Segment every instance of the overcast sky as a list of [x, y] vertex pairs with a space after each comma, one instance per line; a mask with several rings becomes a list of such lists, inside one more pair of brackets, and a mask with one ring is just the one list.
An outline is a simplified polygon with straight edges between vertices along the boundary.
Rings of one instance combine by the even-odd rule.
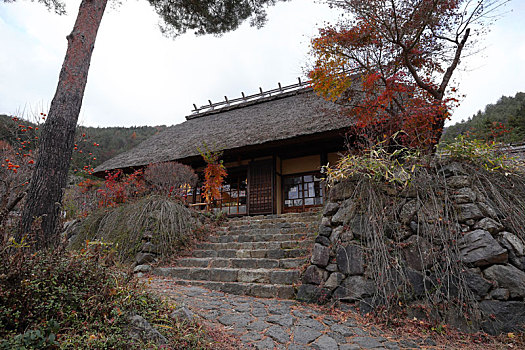
[[[325, 21], [335, 21], [337, 14], [326, 6], [310, 0], [293, 0], [268, 9], [268, 24], [260, 30], [244, 25], [237, 31], [218, 37], [196, 37], [189, 33], [174, 40], [163, 37], [158, 29], [158, 18], [146, 1], [127, 0], [116, 9], [108, 8], [102, 21], [93, 56], [80, 121], [82, 125], [93, 126], [173, 125], [182, 122], [191, 111], [193, 103], [203, 106], [209, 98], [214, 102], [228, 98], [238, 98], [242, 91], [248, 94], [257, 92], [259, 87], [266, 89], [276, 88], [279, 81], [284, 85], [295, 83], [298, 77], [303, 77], [307, 65], [310, 39]], [[66, 50], [66, 35], [70, 33], [78, 10], [79, 0], [66, 0], [68, 16], [58, 16], [47, 11], [42, 5], [23, 1], [7, 4], [0, 2], [0, 113], [21, 115], [46, 111], [54, 94], [60, 69]], [[481, 54], [463, 61], [462, 66], [467, 69], [456, 75], [461, 93], [467, 94], [459, 109], [454, 112], [452, 123], [467, 118], [489, 103], [494, 103], [502, 95], [513, 95], [519, 91], [525, 91], [525, 0], [514, 0], [507, 8], [508, 14], [495, 24], [483, 42], [486, 48]]]

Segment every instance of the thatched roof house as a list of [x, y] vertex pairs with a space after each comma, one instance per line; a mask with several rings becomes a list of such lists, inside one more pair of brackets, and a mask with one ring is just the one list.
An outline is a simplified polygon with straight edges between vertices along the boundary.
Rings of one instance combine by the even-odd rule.
[[271, 94], [262, 92], [260, 97], [252, 100], [246, 98], [237, 104], [223, 103], [222, 108], [210, 108], [187, 116], [185, 122], [175, 125], [143, 142], [133, 149], [107, 161], [94, 170], [99, 175], [108, 170], [137, 168], [149, 164], [174, 160], [191, 165], [196, 169], [205, 166], [197, 148], [204, 144], [224, 150], [223, 158], [228, 170], [228, 183], [225, 189], [230, 202], [220, 204], [231, 214], [273, 213], [290, 210], [299, 210], [322, 203], [322, 192], [317, 175], [321, 165], [335, 162], [337, 152], [344, 150], [344, 133], [351, 121], [342, 115], [340, 107], [315, 95], [311, 88], [303, 88], [300, 83], [294, 91], [287, 91], [283, 88], [273, 90]]

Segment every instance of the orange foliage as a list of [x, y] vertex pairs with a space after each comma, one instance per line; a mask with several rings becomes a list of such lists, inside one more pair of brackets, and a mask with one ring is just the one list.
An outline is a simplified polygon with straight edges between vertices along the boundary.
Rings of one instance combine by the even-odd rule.
[[458, 0], [424, 1], [418, 0], [377, 0], [371, 1], [347, 0], [330, 2], [335, 6], [347, 11], [352, 19], [320, 30], [320, 35], [312, 40], [312, 51], [315, 61], [310, 77], [315, 91], [324, 97], [346, 107], [349, 115], [356, 120], [354, 131], [366, 141], [375, 143], [391, 139], [392, 134], [398, 133], [403, 137], [396, 139], [404, 146], [430, 150], [439, 141], [445, 120], [449, 118], [450, 111], [459, 102], [454, 96], [456, 89], [450, 86], [453, 72], [457, 67], [472, 30], [479, 29], [483, 31], [483, 19], [486, 14], [497, 9], [503, 1], [479, 1], [473, 2]]
[[227, 172], [220, 157], [222, 156], [222, 151], [215, 151], [208, 149], [205, 144], [204, 150], [198, 149], [201, 155], [207, 164], [204, 173], [205, 179], [203, 187], [203, 192], [202, 196], [207, 204], [211, 204], [213, 200], [219, 200], [221, 196], [220, 190], [227, 174]]

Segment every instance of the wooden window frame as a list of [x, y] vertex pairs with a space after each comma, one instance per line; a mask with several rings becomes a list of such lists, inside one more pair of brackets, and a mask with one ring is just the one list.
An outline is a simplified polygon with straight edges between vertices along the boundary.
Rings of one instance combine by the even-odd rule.
[[[304, 176], [311, 175], [315, 177], [321, 178], [321, 173], [318, 171], [312, 171], [308, 172], [304, 172], [291, 174], [282, 175], [281, 180], [281, 198], [282, 212], [285, 213], [302, 212], [306, 211], [311, 208], [322, 207], [325, 201], [325, 188], [323, 180], [320, 183], [322, 193], [320, 198], [322, 199], [321, 204], [307, 205], [305, 204], [304, 189]], [[285, 185], [286, 179], [291, 177], [299, 177], [303, 178], [301, 183], [301, 187], [302, 197], [296, 199], [302, 199], [303, 203], [302, 206], [287, 207], [285, 204], [286, 198]], [[305, 197], [308, 198], [317, 198], [315, 197]]]

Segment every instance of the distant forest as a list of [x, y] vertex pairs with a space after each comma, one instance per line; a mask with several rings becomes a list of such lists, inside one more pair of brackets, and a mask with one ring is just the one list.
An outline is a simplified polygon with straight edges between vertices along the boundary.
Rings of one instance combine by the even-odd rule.
[[[446, 128], [440, 142], [449, 142], [459, 135], [466, 135], [473, 138], [509, 143], [518, 143], [525, 142], [525, 92], [519, 92], [513, 97], [502, 96], [495, 104], [490, 104], [469, 119]], [[159, 132], [163, 131], [168, 127], [163, 126], [115, 127], [88, 127], [80, 126], [77, 130], [77, 141], [78, 146], [73, 155], [72, 169], [81, 169], [84, 165], [89, 164], [94, 167], [113, 157], [134, 147], [146, 139]], [[14, 121], [8, 115], [0, 115], [0, 139], [14, 145], [18, 144], [17, 137], [22, 141], [33, 138], [39, 134], [36, 121], [28, 121], [24, 120]], [[23, 133], [20, 132], [21, 125], [33, 127]]]
[[467, 120], [448, 127], [447, 127], [440, 142], [449, 142], [459, 135], [467, 135], [472, 138], [480, 139], [488, 141], [493, 140], [498, 142], [513, 143], [518, 143], [525, 142], [525, 92], [519, 92], [513, 97], [502, 96], [495, 104], [488, 104], [484, 111], [480, 111]]
[[[78, 146], [73, 155], [73, 161], [72, 168], [77, 168], [81, 169], [86, 163], [89, 154], [91, 154], [89, 163], [94, 167], [111, 158], [136, 146], [149, 137], [166, 129], [166, 126], [162, 126], [116, 127], [89, 127], [81, 126], [77, 128], [77, 135], [76, 140]], [[13, 145], [17, 144], [17, 137], [24, 139], [38, 134], [40, 130], [36, 130], [36, 122], [24, 120], [13, 121], [12, 118], [6, 115], [0, 115], [0, 140], [3, 140]], [[27, 131], [23, 133], [20, 132], [20, 125], [31, 126], [31, 136]]]

